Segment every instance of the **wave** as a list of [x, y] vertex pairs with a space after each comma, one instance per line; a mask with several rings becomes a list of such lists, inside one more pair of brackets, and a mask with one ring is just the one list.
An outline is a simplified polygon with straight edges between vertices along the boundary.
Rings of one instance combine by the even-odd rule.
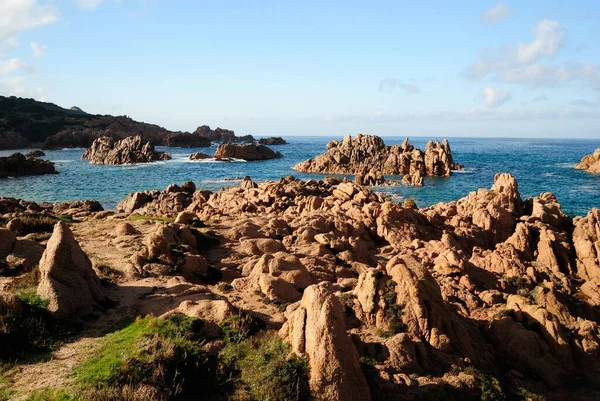
[[70, 160], [64, 159], [66, 160], [49, 160], [53, 163], [70, 163], [74, 160]]

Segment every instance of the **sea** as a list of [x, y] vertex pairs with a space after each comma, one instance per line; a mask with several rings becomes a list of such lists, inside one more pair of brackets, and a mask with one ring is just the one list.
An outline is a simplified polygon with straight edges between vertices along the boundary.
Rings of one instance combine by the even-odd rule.
[[[213, 155], [217, 145], [206, 148], [156, 148], [172, 154], [172, 160], [144, 164], [113, 166], [92, 165], [80, 158], [85, 149], [66, 149], [46, 152], [45, 158], [54, 162], [59, 174], [4, 179], [0, 180], [0, 196], [44, 202], [96, 199], [107, 209], [112, 209], [131, 192], [156, 189], [162, 190], [172, 183], [180, 184], [191, 179], [199, 189], [214, 191], [239, 184], [242, 177], [249, 176], [255, 181], [262, 182], [292, 175], [300, 179], [322, 178], [326, 175], [298, 173], [292, 169], [296, 164], [326, 151], [326, 143], [342, 137], [283, 137], [290, 143], [271, 147], [284, 155], [279, 159], [251, 162], [239, 161], [227, 162], [210, 160], [190, 161], [189, 155], [198, 151]], [[563, 211], [571, 216], [584, 215], [594, 207], [600, 207], [600, 176], [575, 169], [574, 165], [585, 155], [600, 147], [600, 139], [449, 138], [454, 160], [464, 166], [464, 171], [454, 172], [451, 177], [425, 177], [424, 187], [373, 187], [373, 190], [387, 194], [393, 201], [400, 201], [409, 196], [421, 207], [459, 199], [480, 188], [491, 188], [496, 173], [510, 173], [517, 179], [522, 199], [548, 192], [554, 193], [561, 205]], [[428, 140], [441, 138], [414, 137], [410, 139], [412, 145], [424, 150]], [[386, 145], [401, 144], [405, 137], [384, 137]], [[0, 156], [6, 156], [16, 151], [27, 153], [30, 149], [0, 151]]]

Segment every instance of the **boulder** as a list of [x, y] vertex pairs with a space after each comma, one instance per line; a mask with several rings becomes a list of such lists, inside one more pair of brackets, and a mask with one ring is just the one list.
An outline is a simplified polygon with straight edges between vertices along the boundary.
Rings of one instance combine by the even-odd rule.
[[280, 153], [274, 151], [263, 145], [255, 145], [251, 144], [243, 145], [231, 144], [227, 143], [219, 146], [215, 151], [214, 158], [219, 159], [240, 159], [250, 161], [254, 161], [278, 158], [283, 157]]
[[299, 355], [306, 356], [310, 367], [310, 378], [309, 382], [311, 393], [317, 400], [370, 401], [370, 390], [360, 366], [357, 351], [345, 328], [343, 307], [337, 298], [328, 290], [322, 286], [316, 285], [310, 285], [305, 291], [299, 304], [293, 306], [296, 308], [286, 312], [287, 321], [280, 330], [280, 335], [291, 344], [293, 352]]
[[190, 155], [189, 159], [192, 160], [203, 160], [212, 158], [213, 157], [202, 152], [197, 152]]
[[97, 305], [105, 301], [106, 297], [104, 291], [96, 274], [92, 267], [92, 263], [76, 241], [69, 227], [64, 222], [60, 222], [55, 225], [54, 231], [43, 254], [39, 265], [40, 275], [40, 281], [36, 292], [41, 298], [49, 301], [48, 309], [56, 318], [67, 319], [77, 315], [81, 315], [91, 313]]
[[259, 145], [282, 145], [289, 144], [283, 138], [279, 137], [271, 137], [267, 138], [262, 138], [258, 141]]

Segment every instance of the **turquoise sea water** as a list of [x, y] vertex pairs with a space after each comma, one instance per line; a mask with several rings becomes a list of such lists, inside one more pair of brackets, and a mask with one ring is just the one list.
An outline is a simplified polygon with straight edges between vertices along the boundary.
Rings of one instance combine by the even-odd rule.
[[[195, 149], [173, 148], [159, 148], [172, 154], [173, 160], [148, 164], [117, 166], [97, 166], [80, 159], [84, 149], [69, 149], [46, 152], [46, 159], [54, 161], [60, 174], [0, 180], [0, 196], [7, 196], [42, 202], [90, 199], [97, 199], [106, 208], [112, 208], [130, 192], [152, 189], [163, 189], [169, 184], [193, 180], [199, 188], [217, 191], [222, 187], [238, 185], [240, 181], [227, 181], [231, 178], [249, 176], [256, 181], [274, 180], [291, 174], [299, 178], [319, 178], [323, 175], [297, 173], [290, 169], [297, 163], [324, 152], [328, 141], [342, 138], [312, 137], [287, 137], [289, 145], [271, 146], [285, 156], [280, 159], [256, 162], [232, 162], [188, 161], [189, 155], [197, 151], [213, 154], [216, 147]], [[517, 178], [522, 198], [536, 196], [543, 192], [554, 192], [565, 212], [571, 215], [583, 215], [593, 207], [600, 207], [600, 175], [594, 175], [572, 168], [582, 157], [600, 147], [600, 140], [449, 138], [455, 161], [464, 164], [466, 171], [453, 174], [450, 178], [425, 178], [424, 188], [394, 187], [376, 188], [383, 192], [413, 198], [420, 207], [458, 199], [479, 188], [490, 188], [495, 173], [508, 172]], [[411, 143], [423, 150], [429, 138], [411, 138]], [[385, 144], [401, 144], [405, 137], [385, 137]], [[8, 155], [15, 151], [1, 151], [0, 156]]]

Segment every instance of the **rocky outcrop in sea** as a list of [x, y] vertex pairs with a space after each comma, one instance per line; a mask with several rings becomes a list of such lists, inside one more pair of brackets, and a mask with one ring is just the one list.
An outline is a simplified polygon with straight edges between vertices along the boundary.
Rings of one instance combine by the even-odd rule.
[[429, 141], [424, 152], [415, 148], [406, 139], [402, 145], [386, 146], [383, 140], [378, 136], [357, 134], [353, 139], [349, 134], [341, 141], [332, 141], [327, 144], [327, 152], [300, 163], [293, 168], [297, 171], [308, 173], [335, 174], [357, 174], [364, 177], [369, 175], [376, 176], [398, 175], [411, 176], [404, 183], [412, 185], [422, 185], [422, 179], [418, 176], [451, 176], [451, 171], [463, 168], [454, 162], [449, 144], [446, 138], [442, 143]]
[[284, 145], [289, 143], [286, 141], [281, 137], [270, 137], [268, 138], [262, 138], [257, 142], [261, 145]]
[[585, 170], [592, 173], [600, 173], [600, 148], [595, 150], [592, 154], [584, 156], [581, 161], [581, 162], [575, 165], [575, 168]]
[[241, 159], [249, 161], [267, 160], [282, 157], [280, 152], [271, 150], [271, 149], [263, 145], [257, 145], [251, 144], [243, 145], [224, 143], [219, 146], [215, 151], [214, 158], [227, 160], [228, 159]]
[[142, 137], [138, 135], [117, 141], [109, 137], [103, 137], [99, 138], [92, 143], [91, 147], [86, 150], [82, 156], [82, 159], [87, 159], [92, 164], [115, 165], [124, 164], [147, 163], [160, 160], [170, 160], [171, 156], [167, 153], [155, 151], [154, 146], [148, 142], [144, 144]]
[[54, 164], [51, 161], [39, 159], [32, 156], [26, 156], [20, 153], [15, 153], [6, 157], [0, 157], [0, 179], [10, 177], [17, 177], [35, 175], [54, 174], [58, 173], [55, 168]]
[[218, 126], [215, 130], [211, 130], [209, 126], [204, 125], [198, 127], [194, 132], [194, 134], [206, 138], [212, 142], [223, 143], [253, 143], [254, 139], [252, 135], [247, 135], [239, 137], [235, 135], [234, 131], [220, 128]]

